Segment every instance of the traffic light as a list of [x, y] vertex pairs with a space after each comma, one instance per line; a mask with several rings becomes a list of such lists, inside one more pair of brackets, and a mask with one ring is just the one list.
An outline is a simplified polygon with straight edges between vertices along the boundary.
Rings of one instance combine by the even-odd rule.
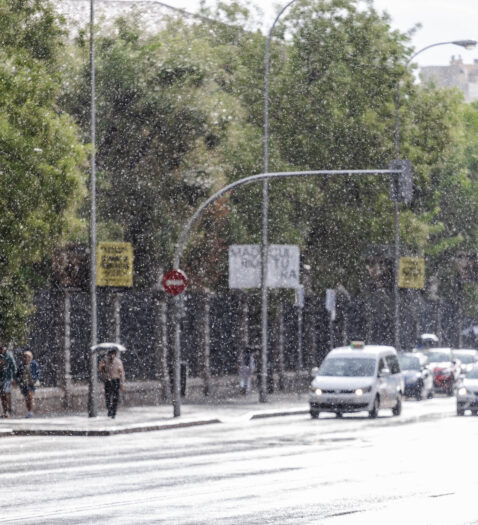
[[396, 175], [391, 176], [390, 187], [390, 197], [392, 201], [403, 202], [407, 204], [411, 202], [413, 195], [413, 170], [411, 162], [405, 159], [395, 159], [390, 162], [389, 167], [390, 170], [400, 170], [401, 173]]

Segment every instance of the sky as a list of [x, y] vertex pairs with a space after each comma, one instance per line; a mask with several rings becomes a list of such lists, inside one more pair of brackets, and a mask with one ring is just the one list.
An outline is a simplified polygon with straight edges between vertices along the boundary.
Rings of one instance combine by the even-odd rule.
[[[412, 43], [416, 51], [431, 44], [448, 41], [470, 39], [478, 41], [478, 0], [374, 0], [374, 7], [380, 11], [387, 11], [392, 19], [392, 26], [404, 32], [421, 22], [422, 28], [416, 32], [412, 39]], [[449, 45], [443, 45], [420, 53], [415, 62], [421, 66], [434, 65], [448, 65], [451, 57], [461, 55], [465, 63], [472, 63], [474, 59], [478, 59], [478, 48], [468, 51], [460, 47]], [[278, 10], [287, 4], [287, 0], [250, 0], [251, 4], [260, 5], [271, 24]], [[199, 5], [199, 0], [164, 0], [171, 5], [195, 12]], [[216, 4], [211, 0], [207, 0], [207, 4]]]

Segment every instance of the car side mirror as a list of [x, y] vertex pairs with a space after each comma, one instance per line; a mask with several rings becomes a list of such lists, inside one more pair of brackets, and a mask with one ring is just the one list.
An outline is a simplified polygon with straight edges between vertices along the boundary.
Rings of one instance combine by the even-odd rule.
[[319, 368], [317, 367], [313, 367], [311, 371], [311, 375], [312, 377], [316, 377], [317, 376], [319, 372]]
[[379, 377], [389, 377], [391, 374], [390, 369], [386, 368], [383, 368], [379, 373]]

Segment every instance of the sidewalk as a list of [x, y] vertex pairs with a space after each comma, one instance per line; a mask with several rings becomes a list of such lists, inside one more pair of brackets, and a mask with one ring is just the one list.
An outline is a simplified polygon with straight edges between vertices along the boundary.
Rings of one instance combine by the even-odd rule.
[[218, 400], [206, 399], [200, 402], [188, 403], [184, 402], [181, 407], [181, 417], [174, 418], [172, 405], [163, 404], [155, 406], [128, 407], [120, 406], [115, 420], [108, 418], [101, 407], [96, 418], [88, 418], [87, 413], [65, 414], [47, 416], [43, 415], [29, 419], [17, 417], [6, 419], [0, 419], [0, 436], [37, 436], [41, 435], [72, 436], [108, 436], [129, 433], [165, 430], [169, 429], [230, 422], [234, 421], [302, 414], [308, 414], [307, 394], [270, 394], [267, 403], [259, 403], [257, 392], [244, 397]]

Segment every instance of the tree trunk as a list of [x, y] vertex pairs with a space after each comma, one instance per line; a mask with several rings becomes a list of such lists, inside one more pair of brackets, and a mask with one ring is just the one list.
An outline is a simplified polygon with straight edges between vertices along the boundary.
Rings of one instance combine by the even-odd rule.
[[168, 369], [168, 343], [167, 308], [168, 310], [167, 297], [163, 292], [157, 291], [153, 292], [154, 304], [154, 313], [155, 321], [154, 325], [155, 335], [154, 342], [156, 361], [156, 379], [160, 385], [160, 400], [165, 401], [170, 399], [171, 390]]

